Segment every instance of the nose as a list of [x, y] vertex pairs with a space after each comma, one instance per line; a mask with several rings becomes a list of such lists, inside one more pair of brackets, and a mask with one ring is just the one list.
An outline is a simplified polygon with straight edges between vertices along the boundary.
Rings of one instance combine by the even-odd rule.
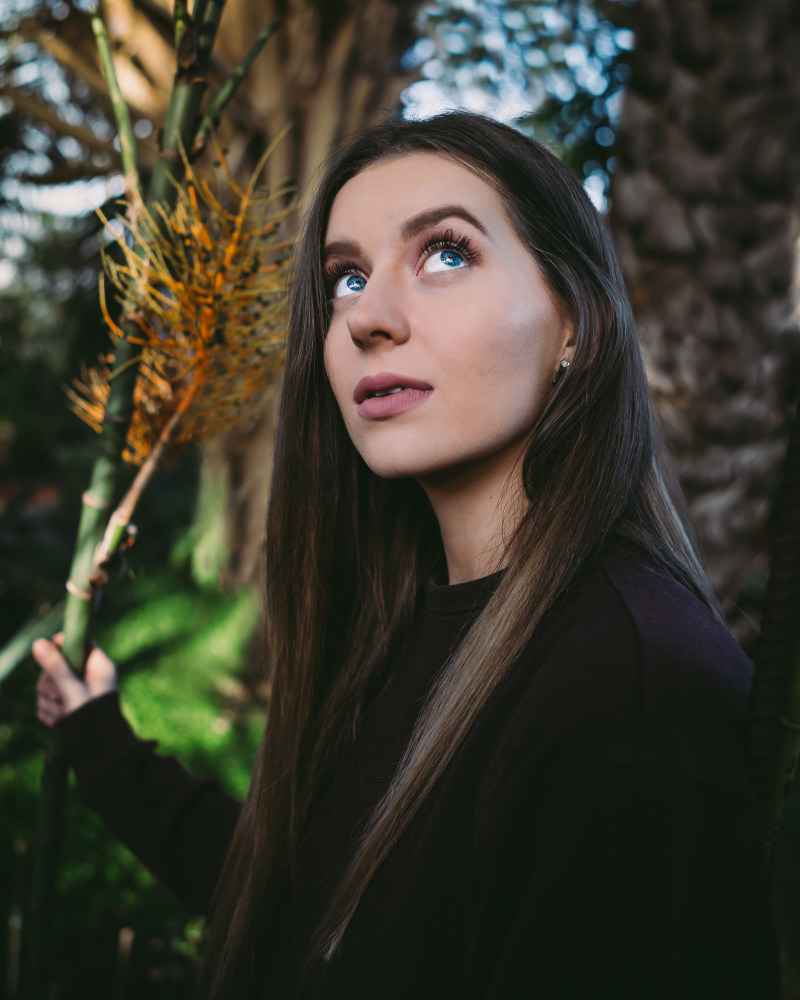
[[351, 305], [347, 312], [347, 325], [353, 342], [360, 350], [368, 350], [383, 344], [400, 344], [408, 340], [410, 333], [409, 319], [406, 311], [403, 307], [400, 289], [390, 276], [373, 273], [369, 278], [363, 291], [358, 294], [358, 300]]

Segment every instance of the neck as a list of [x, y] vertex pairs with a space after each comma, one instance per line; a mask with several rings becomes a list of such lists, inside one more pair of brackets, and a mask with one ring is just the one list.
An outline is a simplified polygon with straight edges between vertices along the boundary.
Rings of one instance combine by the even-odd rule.
[[438, 522], [447, 564], [449, 585], [478, 579], [504, 568], [505, 545], [520, 516], [522, 489], [520, 470], [516, 462], [518, 455], [516, 450], [511, 457], [503, 454], [428, 477], [420, 478], [420, 482], [428, 497]]

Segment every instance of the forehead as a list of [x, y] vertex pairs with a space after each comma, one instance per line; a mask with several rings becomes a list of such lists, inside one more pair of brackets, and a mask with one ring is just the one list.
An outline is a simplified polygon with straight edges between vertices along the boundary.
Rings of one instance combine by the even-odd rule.
[[493, 186], [469, 167], [438, 153], [416, 152], [396, 156], [369, 166], [347, 181], [334, 198], [329, 215], [326, 235], [327, 241], [353, 234], [349, 230], [355, 225], [362, 227], [366, 225], [399, 226], [408, 218], [435, 207], [456, 202], [471, 208], [499, 224], [505, 220], [504, 206]]

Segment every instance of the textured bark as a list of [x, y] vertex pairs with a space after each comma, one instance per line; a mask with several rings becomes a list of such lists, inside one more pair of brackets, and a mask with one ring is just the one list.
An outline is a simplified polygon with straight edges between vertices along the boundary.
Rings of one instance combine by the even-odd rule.
[[633, 15], [636, 40], [630, 85], [623, 104], [618, 151], [619, 166], [611, 191], [611, 221], [632, 292], [652, 383], [687, 496], [699, 540], [734, 635], [749, 646], [757, 633], [768, 567], [769, 518], [779, 483], [798, 371], [798, 325], [794, 315], [793, 250], [799, 232], [800, 179], [800, 9], [789, 0], [640, 0]]

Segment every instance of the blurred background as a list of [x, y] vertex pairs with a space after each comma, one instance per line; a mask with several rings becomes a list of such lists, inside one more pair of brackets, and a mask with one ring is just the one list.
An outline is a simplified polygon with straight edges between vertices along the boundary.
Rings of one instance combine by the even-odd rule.
[[[577, 173], [614, 235], [627, 274], [652, 385], [705, 558], [731, 630], [754, 656], [768, 572], [772, 521], [796, 394], [799, 349], [795, 247], [800, 229], [800, 9], [790, 0], [577, 0], [573, 2], [349, 0], [227, 0], [212, 61], [211, 81], [225, 79], [259, 31], [276, 15], [285, 21], [249, 72], [218, 129], [233, 175], [246, 178], [266, 146], [288, 123], [292, 128], [268, 163], [266, 181], [292, 180], [301, 196], [310, 190], [325, 152], [356, 127], [390, 113], [414, 117], [462, 106], [505, 120], [550, 145]], [[123, 186], [116, 129], [89, 22], [89, 0], [0, 0], [0, 648], [29, 619], [55, 606], [62, 595], [95, 443], [93, 434], [69, 411], [63, 387], [108, 347], [98, 301], [99, 252], [110, 240]], [[136, 730], [200, 773], [216, 775], [233, 793], [243, 796], [269, 700], [258, 657], [259, 580], [275, 392], [252, 424], [177, 457], [151, 484], [137, 512], [138, 540], [108, 591], [95, 636], [120, 664], [124, 707]], [[57, 998], [186, 997], [201, 930], [71, 796], [62, 864], [57, 934]], [[0, 967], [0, 997], [16, 1000], [15, 960], [36, 810], [43, 730], [33, 716], [36, 670], [29, 658], [0, 680]], [[165, 0], [106, 0], [101, 4], [122, 89], [131, 111], [142, 173], [151, 169], [175, 70], [170, 3]], [[787, 998], [800, 996], [800, 792], [790, 800], [775, 868]]]

